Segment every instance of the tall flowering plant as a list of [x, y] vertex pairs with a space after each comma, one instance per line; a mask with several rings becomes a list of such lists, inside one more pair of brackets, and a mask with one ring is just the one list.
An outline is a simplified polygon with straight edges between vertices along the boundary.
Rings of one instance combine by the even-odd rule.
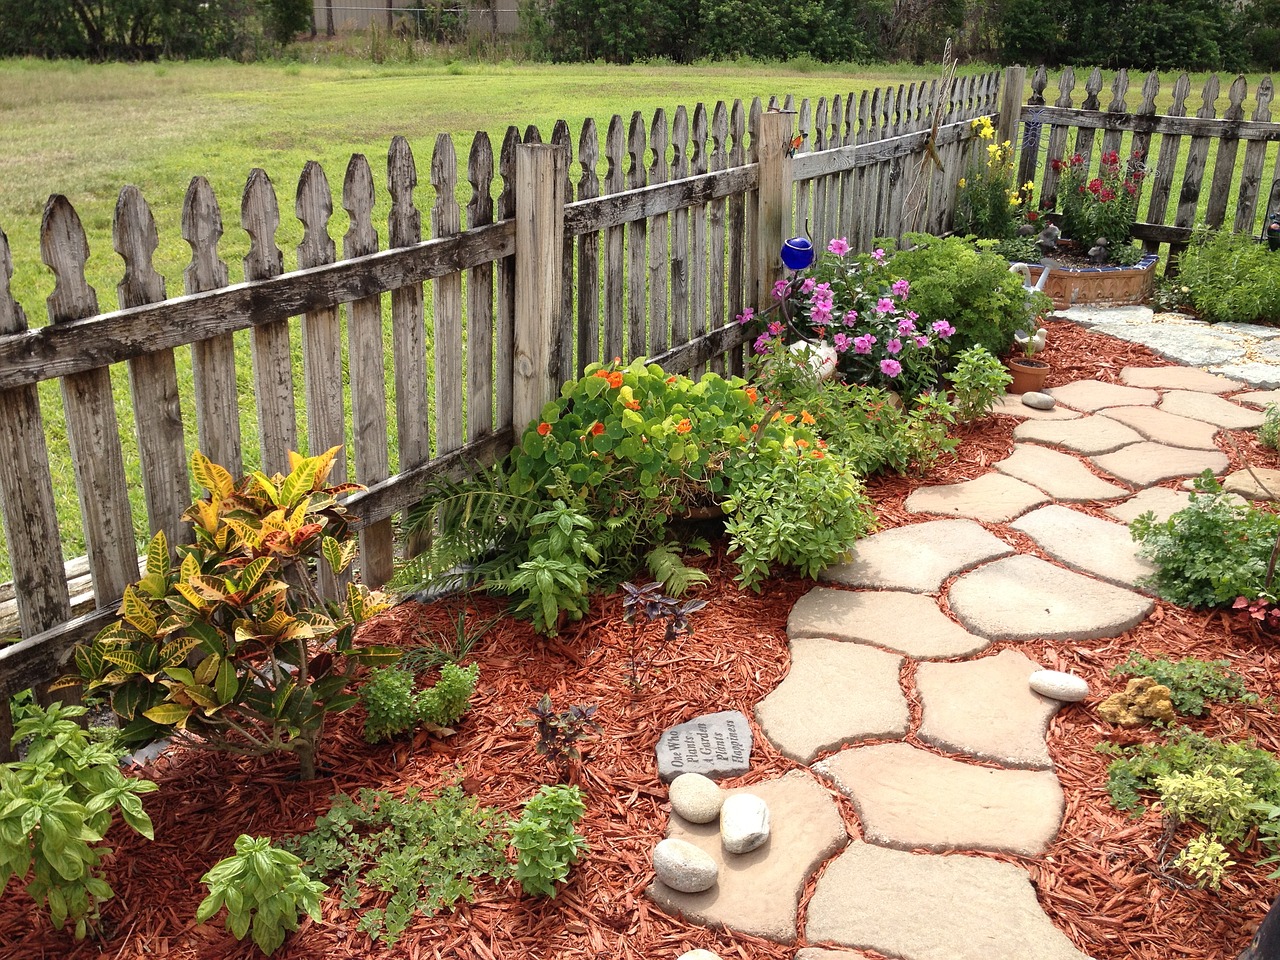
[[[834, 350], [837, 366], [846, 381], [890, 389], [910, 398], [936, 385], [955, 328], [944, 319], [925, 327], [916, 313], [909, 308], [910, 282], [892, 275], [887, 251], [879, 248], [868, 254], [853, 254], [845, 237], [832, 240], [826, 252], [810, 270], [776, 284], [772, 292], [781, 309], [755, 341], [755, 353], [766, 357], [789, 349], [788, 340], [802, 339], [818, 346], [817, 356], [826, 346]], [[755, 318], [750, 308], [737, 318], [745, 324]]]
[[1098, 238], [1105, 237], [1111, 252], [1128, 243], [1137, 216], [1142, 184], [1146, 176], [1141, 150], [1135, 150], [1123, 164], [1117, 151], [1102, 153], [1098, 176], [1089, 179], [1089, 164], [1085, 157], [1077, 153], [1065, 160], [1052, 160], [1052, 167], [1060, 176], [1059, 194], [1062, 211], [1062, 231], [1082, 244], [1094, 244]]
[[958, 182], [958, 192], [955, 213], [955, 229], [960, 234], [1000, 240], [1012, 239], [1023, 224], [1036, 224], [1040, 216], [1032, 207], [1034, 184], [1029, 181], [1019, 186], [1014, 184], [1013, 147], [1010, 141], [996, 142], [994, 128], [989, 117], [981, 116], [970, 122], [979, 140], [987, 142], [985, 164], [972, 166]]

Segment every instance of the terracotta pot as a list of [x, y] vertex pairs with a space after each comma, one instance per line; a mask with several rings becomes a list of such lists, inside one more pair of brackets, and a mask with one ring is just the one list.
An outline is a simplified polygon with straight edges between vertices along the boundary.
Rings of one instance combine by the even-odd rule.
[[1049, 366], [1045, 361], [1033, 360], [1018, 357], [1008, 359], [1006, 363], [1013, 377], [1013, 382], [1007, 387], [1007, 392], [1011, 394], [1021, 394], [1029, 392], [1037, 392], [1041, 390], [1049, 372]]
[[[1113, 266], [1073, 268], [1063, 267], [1050, 263], [1050, 275], [1042, 289], [1053, 301], [1055, 310], [1063, 310], [1075, 305], [1116, 305], [1141, 303], [1150, 298], [1154, 288], [1154, 273], [1158, 258], [1154, 255], [1148, 255], [1132, 267], [1117, 267]], [[1044, 269], [1042, 265], [1031, 265], [1032, 282], [1038, 281]]]

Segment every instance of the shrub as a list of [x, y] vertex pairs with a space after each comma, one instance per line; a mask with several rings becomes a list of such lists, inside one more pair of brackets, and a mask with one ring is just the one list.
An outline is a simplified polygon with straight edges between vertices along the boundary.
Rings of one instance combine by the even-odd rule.
[[951, 382], [956, 420], [967, 422], [989, 414], [1004, 395], [1012, 377], [1007, 367], [987, 349], [981, 346], [975, 346], [959, 353], [954, 368], [944, 376]]
[[121, 735], [133, 743], [171, 734], [199, 746], [252, 755], [286, 750], [299, 756], [303, 780], [315, 777], [315, 750], [327, 715], [349, 708], [357, 698], [347, 690], [357, 665], [397, 657], [395, 649], [353, 646], [355, 628], [387, 605], [360, 585], [348, 584], [343, 602], [320, 602], [308, 557], [317, 551], [335, 577], [353, 562], [358, 545], [336, 496], [357, 486], [325, 487], [338, 447], [307, 459], [291, 453], [291, 473], [270, 478], [259, 472], [235, 482], [227, 471], [196, 452], [192, 462], [195, 478], [210, 492], [183, 515], [193, 523], [194, 543], [178, 547], [179, 563], [171, 563], [164, 534], [158, 534], [148, 549], [146, 577], [125, 589], [120, 619], [102, 630], [91, 644], [76, 647], [75, 664], [89, 691], [109, 692], [112, 708], [126, 723]]
[[994, 253], [980, 252], [971, 242], [959, 237], [936, 238], [925, 234], [908, 234], [905, 241], [913, 246], [895, 253], [889, 269], [911, 282], [911, 307], [918, 313], [921, 325], [928, 326], [939, 320], [947, 320], [956, 330], [949, 343], [952, 355], [979, 344], [997, 356], [1005, 354], [1012, 344], [1014, 331], [1028, 326], [1031, 319], [1049, 309], [1048, 299], [1038, 294], [1029, 301], [1019, 276], [1009, 270], [1008, 262]]
[[555, 897], [557, 884], [565, 880], [571, 868], [588, 848], [585, 840], [574, 827], [586, 812], [580, 789], [574, 785], [542, 786], [526, 804], [523, 814], [511, 829], [512, 842], [518, 856], [514, 874], [526, 894]]
[[1159, 523], [1151, 512], [1141, 515], [1130, 524], [1131, 536], [1140, 543], [1139, 554], [1152, 561], [1157, 571], [1144, 581], [1169, 601], [1192, 608], [1218, 607], [1232, 603], [1239, 597], [1256, 598], [1270, 593], [1269, 562], [1280, 533], [1280, 517], [1251, 505], [1235, 505], [1227, 497], [1208, 470], [1196, 482], [1188, 507]]
[[1236, 234], [1229, 230], [1211, 231], [1201, 229], [1194, 233], [1192, 243], [1178, 258], [1179, 279], [1197, 315], [1209, 322], [1239, 322], [1273, 324], [1280, 323], [1280, 252], [1270, 251], [1266, 245], [1256, 242], [1246, 234]]
[[196, 916], [197, 923], [206, 921], [226, 907], [226, 928], [240, 941], [252, 931], [252, 940], [264, 954], [270, 955], [283, 943], [286, 933], [297, 929], [299, 916], [304, 913], [316, 921], [321, 920], [320, 897], [328, 888], [321, 882], [307, 879], [298, 857], [272, 845], [270, 838], [240, 835], [235, 842], [235, 854], [220, 861], [201, 878], [210, 893], [199, 905]]
[[371, 744], [388, 739], [424, 723], [437, 728], [448, 728], [465, 714], [478, 678], [478, 663], [463, 668], [453, 662], [442, 665], [439, 681], [435, 685], [416, 694], [414, 674], [396, 665], [373, 670], [360, 691], [360, 698], [366, 709], [365, 738]]
[[138, 796], [157, 789], [151, 781], [124, 777], [118, 765], [124, 751], [91, 741], [76, 721], [86, 713], [86, 708], [55, 703], [46, 710], [32, 704], [15, 726], [14, 745], [31, 738], [26, 758], [0, 768], [0, 891], [13, 876], [26, 883], [26, 892], [47, 911], [56, 929], [71, 921], [76, 939], [83, 939], [99, 915], [99, 905], [115, 895], [102, 876], [98, 866], [112, 851], [101, 842], [112, 825], [115, 810], [130, 828], [149, 839], [154, 839], [152, 824]]

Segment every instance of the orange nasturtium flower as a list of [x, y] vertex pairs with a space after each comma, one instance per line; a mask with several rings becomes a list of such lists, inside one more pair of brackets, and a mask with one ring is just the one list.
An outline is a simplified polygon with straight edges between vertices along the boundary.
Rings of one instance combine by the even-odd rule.
[[634, 399], [629, 401], [624, 402], [624, 407], [633, 410], [639, 410], [641, 405], [639, 401]]
[[603, 424], [597, 421], [591, 428], [591, 433], [597, 436], [601, 434], [606, 430]]
[[542, 422], [538, 425], [537, 430], [538, 434], [542, 436], [547, 436], [551, 431], [551, 425], [547, 422]]
[[806, 410], [802, 410], [801, 417], [801, 423], [807, 425], [812, 425], [816, 422], [814, 417]]
[[748, 399], [753, 404], [757, 402], [758, 393], [755, 387], [747, 387], [745, 392]]
[[689, 419], [686, 418], [679, 421], [676, 427], [676, 432], [680, 434], [686, 434], [693, 428]]
[[796, 418], [794, 414], [787, 414], [783, 416], [784, 423], [790, 424], [794, 422]]
[[825, 453], [821, 450], [814, 450], [812, 453], [812, 457], [816, 459], [822, 459], [825, 457]]
[[604, 369], [600, 369], [595, 372], [592, 376], [608, 379], [610, 376], [610, 372]]
[[750, 429], [753, 433], [757, 432], [759, 428], [758, 424], [754, 423], [750, 425]]
[[609, 386], [613, 388], [620, 388], [623, 384], [623, 373], [615, 371], [607, 375]]
[[809, 447], [809, 442], [802, 438], [796, 440], [796, 446], [802, 449]]

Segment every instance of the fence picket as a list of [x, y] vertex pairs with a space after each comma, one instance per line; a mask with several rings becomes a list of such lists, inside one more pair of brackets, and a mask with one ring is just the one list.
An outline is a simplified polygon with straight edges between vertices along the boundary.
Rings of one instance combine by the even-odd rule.
[[[627, 313], [628, 321], [626, 356], [628, 360], [650, 356], [648, 340], [647, 281], [648, 258], [647, 241], [647, 221], [642, 218], [630, 222], [626, 229], [627, 275]], [[640, 111], [634, 111], [630, 121], [627, 146], [628, 166], [628, 189], [638, 189], [647, 185], [646, 157], [646, 123]]]
[[[600, 251], [601, 235], [598, 230], [577, 236], [577, 293], [578, 371], [580, 375], [588, 364], [602, 360], [600, 336]], [[586, 117], [579, 138], [579, 164], [581, 172], [578, 184], [578, 200], [590, 200], [600, 195], [600, 183], [597, 168], [599, 153], [599, 141], [595, 120]]]
[[[574, 331], [574, 238], [566, 232], [563, 237], [560, 261], [562, 276], [558, 329], [562, 331]], [[554, 124], [550, 144], [562, 147], [569, 159], [564, 169], [565, 178], [563, 195], [566, 199], [573, 197], [573, 186], [570, 174], [573, 163], [572, 137], [567, 122], [559, 118]], [[557, 339], [558, 347], [557, 367], [562, 381], [567, 381], [573, 377], [574, 361], [574, 344], [572, 336], [562, 335]]]
[[[671, 266], [671, 286], [672, 342], [677, 344], [687, 342], [689, 335], [690, 296], [689, 287], [689, 210], [682, 206], [672, 213]], [[671, 137], [672, 155], [671, 178], [678, 181], [688, 176], [688, 143], [689, 135], [687, 109], [682, 105], [677, 107], [674, 117]]]
[[[625, 227], [611, 226], [605, 229], [604, 323], [604, 349], [606, 358], [623, 357], [625, 293], [624, 254], [624, 241]], [[604, 194], [621, 193], [625, 188], [625, 171], [623, 158], [625, 146], [622, 117], [616, 114], [611, 118], [606, 135], [605, 146], [607, 166], [604, 188]]]
[[[193, 379], [199, 449], [209, 458], [237, 476], [243, 472], [241, 436], [237, 390], [236, 363], [233, 333], [225, 333], [191, 343]], [[188, 295], [226, 287], [229, 277], [227, 264], [218, 257], [217, 245], [223, 233], [222, 216], [215, 196], [205, 177], [197, 176], [190, 183], [185, 196], [181, 221], [182, 236], [192, 249], [192, 259], [184, 272], [184, 290]]]
[[[515, 283], [515, 253], [499, 260], [497, 266], [495, 362], [496, 396], [495, 410], [496, 426], [500, 429], [512, 426], [513, 419]], [[514, 219], [516, 209], [515, 186], [515, 153], [519, 140], [519, 129], [511, 124], [505, 134], [499, 157], [499, 173], [503, 182], [503, 190], [498, 199], [497, 216], [500, 221]]]
[[[1145, 79], [1142, 90], [1142, 99], [1134, 116], [1150, 124], [1156, 113], [1155, 101], [1160, 89], [1160, 80], [1157, 71], [1151, 71]], [[1141, 163], [1145, 166], [1149, 160], [1151, 136], [1150, 130], [1139, 128], [1134, 134], [1131, 144], [1131, 155], [1137, 151]]]
[[[1234, 135], [1234, 127], [1229, 127], [1218, 140], [1213, 172], [1205, 216], [1205, 220], [1211, 228], [1219, 228], [1223, 223], [1234, 176], [1239, 143], [1238, 135]], [[1229, 89], [1228, 97], [1229, 103], [1223, 118], [1231, 124], [1237, 124], [1244, 118], [1243, 100], [1247, 92], [1247, 83], [1244, 76], [1238, 76]]]
[[[384, 479], [389, 475], [387, 445], [386, 402], [381, 296], [376, 294], [353, 301], [348, 306], [347, 327], [355, 473], [357, 482], [368, 486]], [[364, 154], [351, 156], [344, 179], [342, 205], [349, 215], [349, 228], [343, 239], [343, 256], [350, 259], [375, 253], [379, 249], [378, 236], [372, 221], [375, 192], [371, 169]], [[391, 519], [387, 518], [360, 529], [360, 560], [362, 580], [371, 586], [378, 586], [391, 578], [393, 559], [393, 533]], [[462, 413], [459, 409], [455, 425], [460, 423]]]
[[[668, 295], [668, 264], [670, 253], [668, 229], [668, 213], [659, 213], [652, 218], [649, 233], [648, 279], [650, 308], [649, 325], [649, 343], [650, 355], [657, 355], [666, 351], [670, 345]], [[651, 185], [668, 182], [668, 153], [669, 140], [665, 110], [658, 108], [654, 113], [649, 138], [652, 155], [648, 178]]]
[[[795, 194], [796, 223], [800, 228], [810, 227], [814, 219], [813, 206], [814, 181], [810, 179], [799, 180], [794, 186]], [[802, 139], [795, 152], [810, 152], [813, 148], [813, 138], [811, 134], [812, 119], [812, 108], [809, 98], [804, 98], [801, 103], [798, 119], [797, 135]]]
[[[264, 471], [269, 475], [288, 472], [288, 452], [298, 448], [288, 317], [268, 323], [255, 325], [252, 332], [252, 351], [261, 461]], [[283, 255], [274, 242], [279, 223], [278, 203], [271, 181], [264, 170], [256, 167], [250, 174], [242, 197], [241, 224], [250, 237], [250, 250], [243, 262], [246, 281], [270, 279], [283, 273]]]
[[[812, 180], [812, 238], [817, 249], [823, 249], [831, 238], [827, 214], [827, 198], [830, 175], [822, 175]], [[812, 135], [810, 141], [810, 150], [814, 152], [824, 152], [827, 148], [828, 106], [826, 97], [819, 97], [814, 112]]]
[[[1158, 158], [1154, 176], [1150, 178], [1151, 194], [1146, 221], [1155, 224], [1165, 224], [1171, 187], [1181, 145], [1181, 135], [1162, 132]], [[1190, 90], [1190, 79], [1184, 72], [1176, 81], [1172, 93], [1172, 102], [1167, 115], [1174, 117], [1186, 116], [1185, 102]], [[1146, 248], [1153, 251], [1154, 245], [1147, 243]]]
[[[466, 439], [473, 442], [494, 431], [493, 297], [494, 274], [492, 261], [468, 269], [466, 287], [467, 348], [467, 424]], [[467, 205], [467, 229], [473, 229], [493, 222], [492, 184], [494, 168], [491, 144], [486, 133], [479, 131], [473, 141], [468, 163], [468, 180], [472, 189], [472, 196]], [[566, 261], [572, 263], [571, 254]]]
[[[1109, 113], [1122, 115], [1127, 113], [1126, 97], [1129, 84], [1127, 70], [1122, 68], [1117, 72], [1112, 85], [1112, 100], [1105, 110]], [[1121, 152], [1122, 146], [1123, 130], [1117, 129], [1106, 129], [1103, 134], [1101, 146], [1101, 152], [1106, 153], [1112, 151]]]
[[[1080, 109], [1096, 111], [1100, 109], [1099, 95], [1103, 83], [1100, 68], [1094, 67], [1086, 81], [1085, 88], [1086, 96]], [[1081, 127], [1077, 131], [1074, 152], [1084, 157], [1086, 165], [1091, 168], [1093, 164], [1092, 154], [1096, 131], [1092, 128]]]
[[[840, 222], [848, 226], [851, 240], [856, 234], [855, 249], [868, 250], [874, 236], [874, 167], [861, 166], [842, 178]], [[863, 90], [858, 100], [856, 120], [854, 114], [854, 100], [851, 92], [846, 101], [847, 120], [845, 130], [846, 145], [851, 144], [862, 145], [869, 142], [874, 123], [872, 95], [869, 91]]]
[[[1196, 135], [1191, 137], [1175, 219], [1175, 225], [1181, 227], [1191, 227], [1195, 222], [1205, 170], [1210, 138]], [[1216, 102], [1219, 91], [1219, 77], [1215, 73], [1206, 80], [1202, 94], [1202, 104], [1196, 115], [1200, 119], [1213, 119], [1216, 115]], [[1179, 250], [1182, 245], [1173, 245]], [[1171, 247], [1171, 257], [1175, 251]]]
[[[189, 524], [182, 518], [191, 498], [174, 350], [164, 349], [128, 361], [131, 395], [138, 438], [144, 494], [151, 534], [164, 530], [171, 550], [189, 539]], [[158, 233], [152, 212], [137, 187], [125, 186], [119, 194], [113, 224], [113, 246], [125, 262], [125, 274], [117, 289], [121, 308], [166, 300], [165, 280], [155, 270], [151, 259], [158, 244]]]
[[[1065, 159], [1069, 128], [1067, 124], [1056, 123], [1051, 125], [1045, 166], [1042, 175], [1040, 193], [1042, 203], [1051, 208], [1057, 204], [1057, 188], [1059, 177], [1058, 171], [1053, 168], [1053, 161]], [[1059, 94], [1054, 106], [1061, 108], [1071, 108], [1073, 103], [1072, 95], [1075, 83], [1074, 69], [1070, 66], [1066, 66], [1059, 78]]]
[[[1267, 149], [1266, 141], [1250, 140], [1247, 144], [1241, 174], [1238, 204], [1233, 228], [1235, 232], [1252, 234], [1256, 226], [1257, 203], [1261, 184], [1263, 166]], [[1269, 122], [1271, 118], [1270, 104], [1273, 96], [1273, 86], [1271, 77], [1263, 77], [1256, 92], [1256, 102], [1252, 117], [1255, 122]], [[1264, 215], [1270, 211], [1263, 210]]]
[[[726, 323], [725, 274], [726, 242], [726, 200], [714, 199], [708, 206], [709, 246], [707, 270], [709, 292], [708, 325], [712, 330]], [[712, 172], [726, 170], [728, 166], [725, 144], [728, 134], [728, 119], [727, 108], [723, 101], [717, 101], [713, 111], [710, 132], [712, 144], [709, 160], [709, 168]], [[711, 363], [711, 369], [721, 375], [725, 373], [724, 356], [716, 356]]]
[[[754, 288], [748, 287], [746, 254], [747, 248], [745, 199], [743, 193], [735, 193], [728, 200], [729, 231], [728, 298], [729, 315], [734, 318], [741, 315]], [[740, 99], [735, 99], [730, 110], [729, 126], [732, 140], [729, 152], [729, 163], [731, 167], [740, 167], [747, 163], [746, 128], [746, 115]], [[733, 351], [730, 357], [730, 372], [741, 376], [744, 371], [744, 351], [740, 348]]]
[[[697, 338], [708, 330], [707, 306], [708, 297], [708, 204], [699, 204], [692, 207], [690, 213], [690, 238], [689, 283], [691, 298], [689, 321], [689, 339]], [[694, 176], [708, 172], [708, 117], [704, 104], [700, 102], [695, 105], [691, 129], [690, 172]], [[691, 374], [697, 378], [705, 369], [700, 363]]]

